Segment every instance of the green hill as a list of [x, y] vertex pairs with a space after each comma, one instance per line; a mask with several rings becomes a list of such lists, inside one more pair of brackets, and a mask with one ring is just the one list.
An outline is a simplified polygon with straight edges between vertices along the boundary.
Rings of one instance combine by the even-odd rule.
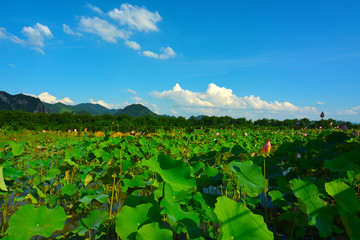
[[25, 112], [30, 112], [34, 113], [39, 112], [49, 112], [49, 111], [43, 104], [39, 99], [31, 96], [22, 94], [12, 95], [7, 93], [3, 91], [0, 91], [0, 110], [21, 110]]
[[122, 109], [115, 113], [115, 115], [120, 115], [124, 114], [130, 116], [134, 118], [140, 117], [144, 117], [148, 115], [155, 117], [158, 116], [158, 115], [154, 113], [145, 106], [141, 104], [132, 104]]

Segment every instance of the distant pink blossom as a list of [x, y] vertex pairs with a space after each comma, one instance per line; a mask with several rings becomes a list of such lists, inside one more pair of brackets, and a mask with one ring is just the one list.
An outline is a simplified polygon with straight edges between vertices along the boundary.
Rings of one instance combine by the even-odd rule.
[[342, 130], [345, 131], [349, 130], [348, 129], [347, 125], [345, 124], [342, 125]]
[[255, 156], [255, 152], [254, 152], [249, 155], [252, 157], [254, 157]]
[[248, 136], [248, 133], [245, 132], [244, 135], [247, 136]]
[[305, 134], [304, 132], [304, 136], [307, 136], [306, 132]]
[[301, 158], [301, 156], [299, 152], [298, 152], [296, 156], [297, 159]]

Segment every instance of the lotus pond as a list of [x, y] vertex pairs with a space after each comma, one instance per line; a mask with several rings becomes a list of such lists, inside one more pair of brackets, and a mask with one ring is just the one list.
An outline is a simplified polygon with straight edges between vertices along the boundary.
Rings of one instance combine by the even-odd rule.
[[[279, 130], [266, 128], [255, 130], [196, 130], [187, 133], [179, 130], [168, 133], [160, 130], [157, 134], [129, 136], [121, 133], [91, 134], [48, 132], [3, 132], [0, 136], [0, 183], [1, 227], [0, 238], [20, 240], [35, 239], [224, 239], [360, 239], [360, 138], [351, 132], [337, 129], [321, 130]], [[272, 145], [270, 151], [264, 151], [263, 147], [268, 139]]]

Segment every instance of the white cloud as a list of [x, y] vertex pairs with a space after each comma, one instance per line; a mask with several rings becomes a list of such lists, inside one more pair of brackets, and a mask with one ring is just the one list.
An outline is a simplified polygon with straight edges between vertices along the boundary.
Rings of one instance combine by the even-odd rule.
[[126, 46], [135, 50], [140, 50], [141, 48], [141, 47], [137, 42], [133, 41], [126, 40], [125, 42]]
[[33, 27], [23, 27], [22, 31], [24, 35], [28, 37], [27, 44], [36, 46], [41, 47], [45, 46], [44, 45], [44, 38], [52, 38], [53, 36], [49, 28], [46, 26], [39, 23], [38, 23]]
[[160, 115], [162, 114], [159, 112], [161, 112], [159, 107], [155, 104], [151, 104], [152, 111], [157, 114]]
[[8, 64], [9, 66], [13, 68], [17, 67], [16, 66], [15, 64], [9, 63]]
[[89, 4], [86, 5], [86, 6], [93, 11], [98, 14], [102, 16], [106, 15], [105, 14], [101, 9], [93, 5]]
[[171, 109], [170, 112], [175, 115], [179, 115], [179, 113], [173, 109]]
[[57, 103], [59, 102], [65, 104], [74, 104], [74, 102], [68, 97], [63, 98], [65, 99], [58, 99], [54, 96], [49, 94], [48, 92], [44, 92], [37, 96], [36, 95], [32, 95], [28, 94], [28, 95], [37, 97], [42, 101], [48, 103]]
[[260, 99], [260, 97], [251, 96], [237, 97], [231, 90], [224, 87], [220, 87], [212, 83], [208, 85], [206, 92], [194, 92], [182, 89], [178, 83], [170, 90], [159, 92], [155, 91], [151, 93], [153, 97], [164, 99], [173, 102], [175, 106], [182, 108], [189, 112], [189, 109], [195, 109], [207, 114], [215, 114], [220, 111], [226, 110], [230, 111], [237, 110], [270, 111], [274, 112], [291, 112], [295, 113], [304, 112], [313, 112], [317, 109], [313, 107], [303, 107], [301, 108], [294, 105], [289, 102], [280, 102], [276, 101], [272, 102], [268, 102]]
[[130, 98], [136, 101], [136, 103], [140, 103], [144, 100], [143, 99], [137, 96], [132, 97]]
[[101, 19], [97, 17], [91, 18], [85, 17], [81, 17], [80, 22], [80, 29], [85, 32], [91, 33], [99, 36], [105, 41], [115, 43], [117, 43], [117, 39], [126, 39], [129, 37], [130, 33], [118, 28], [114, 25], [105, 20]]
[[159, 54], [149, 51], [143, 51], [143, 55], [147, 57], [158, 59], [167, 59], [175, 57], [176, 55], [175, 51], [172, 48], [168, 47], [166, 48], [161, 48], [160, 51], [164, 53], [163, 54]]
[[350, 109], [348, 109], [341, 111], [338, 112], [337, 115], [355, 115], [360, 114], [360, 106], [355, 106], [357, 107], [354, 107]]
[[320, 105], [324, 105], [324, 102], [318, 102], [315, 104]]
[[105, 103], [103, 100], [95, 101], [92, 99], [90, 99], [90, 102], [93, 104], [98, 104], [105, 107], [109, 109], [115, 109], [119, 108], [119, 104], [113, 104]]
[[83, 35], [82, 34], [77, 32], [72, 31], [70, 27], [68, 25], [64, 24], [63, 25], [63, 32], [67, 33], [66, 34], [79, 37]]
[[136, 91], [131, 89], [128, 89], [123, 91], [126, 91], [134, 95], [138, 94], [137, 93]]
[[48, 26], [43, 25], [39, 23], [36, 23], [33, 27], [29, 26], [30, 27], [23, 27], [22, 31], [23, 35], [28, 38], [25, 40], [21, 39], [18, 37], [14, 35], [7, 32], [5, 28], [0, 28], [0, 38], [4, 39], [8, 39], [17, 44], [24, 46], [28, 46], [44, 55], [45, 54], [42, 48], [45, 44], [45, 39], [49, 39], [53, 38], [53, 35], [50, 30]]
[[131, 5], [131, 4], [126, 3], [121, 5], [120, 10], [116, 8], [109, 12], [108, 11], [108, 15], [113, 19], [117, 21], [122, 25], [128, 26], [132, 29], [145, 32], [154, 31], [158, 31], [158, 27], [156, 25], [157, 22], [161, 21], [161, 17], [158, 12], [151, 12], [144, 7], [140, 7]]

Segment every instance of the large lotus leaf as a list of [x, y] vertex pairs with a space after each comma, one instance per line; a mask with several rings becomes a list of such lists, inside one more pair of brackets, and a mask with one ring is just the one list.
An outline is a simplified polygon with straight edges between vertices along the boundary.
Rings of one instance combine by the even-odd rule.
[[186, 163], [181, 160], [175, 160], [169, 155], [160, 154], [160, 155], [152, 157], [149, 161], [144, 161], [144, 165], [149, 166], [149, 170], [159, 173], [164, 181], [172, 186], [175, 191], [186, 190], [190, 188], [196, 188], [196, 183], [195, 178], [191, 177], [190, 173], [191, 173], [190, 167]]
[[11, 148], [11, 151], [14, 156], [19, 156], [23, 154], [24, 152], [24, 148], [22, 144], [11, 141], [9, 144]]
[[214, 209], [209, 206], [201, 193], [197, 192], [193, 197], [193, 200], [198, 203], [200, 204], [202, 211], [204, 211], [205, 215], [214, 223], [217, 223], [218, 221], [216, 214], [214, 213]]
[[68, 184], [64, 186], [61, 189], [61, 194], [64, 196], [69, 196], [69, 197], [73, 196], [78, 189], [78, 188], [76, 184]]
[[0, 189], [3, 191], [8, 191], [4, 180], [3, 173], [3, 167], [0, 167]]
[[220, 222], [221, 230], [221, 237], [218, 239], [241, 239], [245, 240], [262, 239], [260, 240], [274, 239], [273, 233], [269, 231], [266, 224], [265, 224], [262, 216], [254, 214], [246, 207], [239, 204], [232, 200], [225, 197], [226, 196], [222, 196], [217, 198], [217, 202], [214, 211], [218, 218]]
[[360, 238], [360, 218], [355, 215], [350, 214], [346, 214], [342, 216], [340, 216], [340, 217], [347, 233], [351, 240], [359, 240]]
[[44, 177], [44, 180], [50, 180], [54, 178], [60, 174], [60, 170], [57, 168], [54, 168], [50, 169], [46, 177]]
[[61, 206], [57, 206], [53, 209], [49, 209], [44, 206], [38, 208], [34, 208], [33, 206], [29, 204], [19, 208], [15, 214], [10, 218], [9, 223], [9, 227], [7, 232], [12, 238], [16, 239], [27, 240], [32, 238], [32, 236], [40, 235], [46, 237], [50, 237], [56, 230], [60, 230], [64, 228], [66, 217], [65, 211]]
[[328, 194], [332, 196], [335, 199], [337, 207], [341, 212], [345, 212], [356, 215], [360, 210], [360, 204], [357, 197], [355, 190], [344, 183], [342, 182], [327, 182], [329, 183], [325, 183], [325, 188]]
[[95, 229], [99, 227], [100, 225], [101, 224], [108, 219], [108, 214], [106, 210], [98, 211], [100, 210], [93, 210], [95, 211], [91, 211], [86, 218], [82, 219], [79, 221], [79, 225], [77, 229], [79, 234], [82, 235], [83, 235], [90, 229]]
[[195, 212], [189, 211], [184, 211], [179, 204], [175, 202], [169, 201], [166, 198], [161, 200], [161, 206], [165, 208], [160, 212], [163, 214], [167, 214], [170, 224], [173, 228], [176, 228], [178, 223], [179, 223], [186, 227], [187, 234], [188, 234], [190, 239], [197, 239], [202, 236], [202, 232], [199, 227], [200, 223], [200, 220], [198, 216]]
[[172, 239], [173, 234], [171, 230], [167, 229], [162, 229], [159, 227], [159, 223], [155, 222], [142, 226], [137, 232], [136, 237], [137, 240], [146, 240], [150, 239], [163, 240], [172, 240], [173, 238]]
[[139, 228], [145, 223], [146, 223], [154, 218], [156, 218], [156, 216], [152, 216], [149, 211], [152, 206], [151, 202], [146, 204], [142, 204], [135, 207], [124, 206], [121, 211], [117, 214], [116, 221], [116, 232], [120, 237], [122, 239], [135, 239], [136, 233]]
[[96, 194], [92, 195], [86, 195], [79, 200], [81, 202], [85, 204], [86, 205], [90, 204], [92, 200], [96, 200], [101, 203], [103, 203], [107, 202], [107, 201], [109, 197], [109, 195], [105, 194]]
[[237, 174], [239, 185], [246, 188], [246, 193], [251, 197], [255, 197], [259, 195], [264, 189], [264, 177], [262, 173], [261, 169], [258, 165], [254, 165], [252, 161], [245, 161], [243, 162], [232, 162], [228, 165], [232, 170], [234, 172]]
[[331, 223], [333, 218], [331, 209], [327, 206], [326, 206], [324, 201], [320, 197], [318, 189], [315, 185], [309, 182], [304, 181], [297, 179], [293, 179], [289, 182], [292, 184], [292, 188], [296, 197], [298, 198], [299, 202], [304, 204], [302, 210], [309, 215], [309, 224], [315, 226], [319, 231], [321, 237], [327, 237], [331, 235], [332, 231], [332, 227]]

